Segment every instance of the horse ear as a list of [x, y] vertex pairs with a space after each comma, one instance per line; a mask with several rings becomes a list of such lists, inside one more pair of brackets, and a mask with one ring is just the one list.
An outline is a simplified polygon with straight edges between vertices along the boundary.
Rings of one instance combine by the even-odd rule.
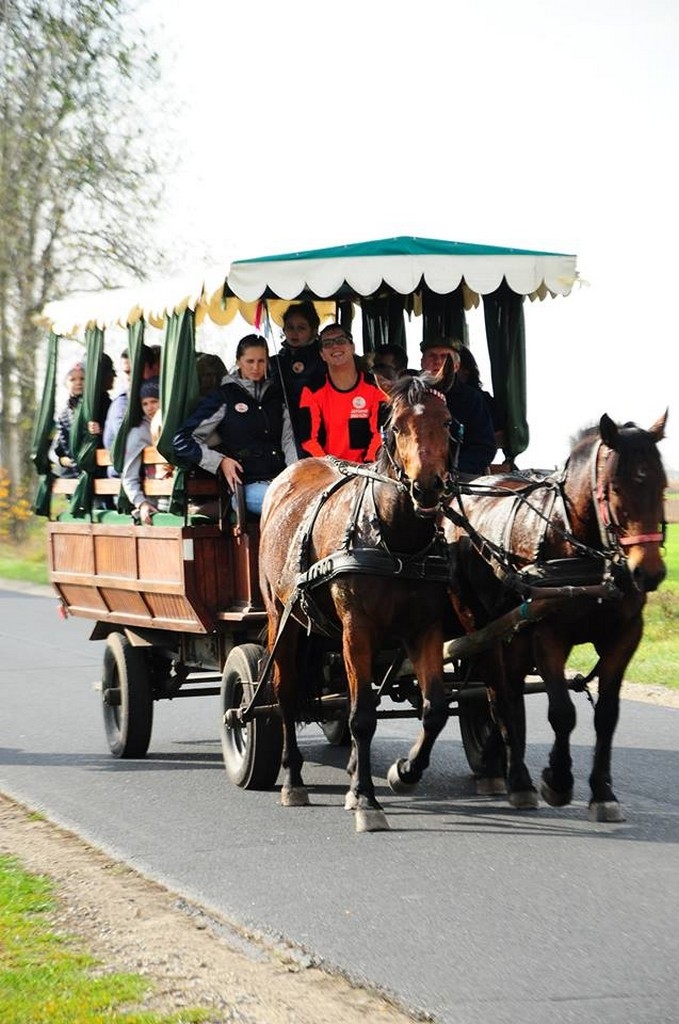
[[392, 397], [393, 386], [395, 382], [394, 379], [374, 373], [373, 375], [378, 386], [391, 400]]
[[599, 429], [602, 442], [612, 449], [615, 449], [618, 436], [618, 428], [615, 422], [605, 412], [600, 419]]
[[650, 427], [648, 432], [652, 435], [656, 443], [663, 439], [665, 436], [665, 429], [668, 416], [668, 409], [666, 409], [664, 414]]
[[377, 371], [373, 370], [373, 375], [378, 385], [386, 394], [390, 395], [390, 390], [394, 380], [397, 379], [393, 373], [389, 374], [383, 374]]
[[448, 356], [444, 361], [443, 365], [436, 376], [435, 381], [436, 387], [444, 393], [447, 393], [453, 385], [456, 373], [454, 360]]

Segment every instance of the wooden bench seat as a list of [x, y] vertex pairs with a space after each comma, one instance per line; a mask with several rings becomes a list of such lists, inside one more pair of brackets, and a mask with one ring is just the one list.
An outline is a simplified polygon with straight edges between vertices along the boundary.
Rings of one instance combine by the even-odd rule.
[[[198, 470], [195, 475], [189, 474], [186, 481], [187, 493], [190, 498], [219, 498], [219, 484], [217, 479], [210, 474], [200, 475], [202, 471]], [[142, 485], [144, 493], [151, 498], [172, 495], [174, 476], [159, 478], [150, 475], [143, 478]], [[93, 494], [111, 496], [120, 494], [121, 481], [120, 477], [101, 476], [93, 478]], [[73, 495], [77, 485], [78, 477], [55, 477], [52, 482], [52, 493], [56, 495]], [[144, 448], [143, 461], [144, 466], [167, 465], [167, 460], [152, 446]], [[107, 449], [97, 449], [95, 456], [97, 467], [108, 467], [112, 465], [110, 453]]]

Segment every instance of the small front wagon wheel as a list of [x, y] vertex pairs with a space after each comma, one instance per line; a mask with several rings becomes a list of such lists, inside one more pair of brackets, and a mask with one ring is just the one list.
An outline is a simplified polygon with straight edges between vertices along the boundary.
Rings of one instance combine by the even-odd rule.
[[283, 743], [282, 722], [277, 714], [255, 717], [244, 725], [225, 726], [224, 715], [229, 709], [237, 709], [249, 703], [255, 690], [263, 648], [255, 644], [243, 644], [232, 649], [227, 658], [224, 668], [221, 687], [221, 708], [220, 729], [223, 755], [226, 771], [231, 781], [240, 788], [261, 790], [274, 788], [280, 768]]
[[498, 728], [491, 716], [489, 703], [485, 694], [460, 700], [459, 723], [463, 747], [471, 772], [478, 777], [504, 777], [506, 770], [506, 750]]
[[142, 758], [146, 755], [150, 741], [153, 721], [153, 700], [147, 664], [143, 649], [133, 647], [125, 635], [117, 631], [109, 635], [104, 655], [102, 686], [102, 704], [105, 729], [110, 752], [117, 758]]

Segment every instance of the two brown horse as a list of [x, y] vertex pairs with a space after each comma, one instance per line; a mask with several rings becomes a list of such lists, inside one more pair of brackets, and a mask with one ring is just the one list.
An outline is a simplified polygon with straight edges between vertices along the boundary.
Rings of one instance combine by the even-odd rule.
[[305, 459], [290, 467], [274, 481], [267, 492], [261, 520], [260, 584], [269, 620], [269, 647], [274, 663], [273, 687], [281, 711], [284, 731], [282, 803], [290, 807], [309, 803], [302, 776], [303, 758], [295, 736], [299, 710], [312, 676], [303, 666], [310, 633], [334, 637], [343, 655], [348, 687], [352, 748], [348, 766], [351, 781], [344, 807], [354, 811], [357, 832], [388, 829], [387, 819], [377, 800], [371, 772], [370, 748], [377, 721], [377, 701], [373, 686], [376, 656], [385, 645], [402, 643], [415, 671], [422, 697], [422, 728], [414, 747], [389, 773], [390, 786], [397, 792], [410, 791], [428, 765], [431, 749], [447, 720], [449, 709], [443, 685], [443, 620], [451, 612], [447, 594], [448, 566], [445, 545], [435, 520], [451, 488], [451, 418], [444, 395], [453, 382], [452, 366], [449, 360], [438, 376], [407, 377], [383, 384], [389, 399], [383, 445], [374, 466], [344, 465], [330, 459]]
[[[541, 796], [552, 806], [564, 806], [572, 801], [573, 780], [569, 738], [575, 724], [575, 709], [568, 690], [565, 666], [574, 645], [593, 643], [599, 659], [590, 677], [598, 676], [598, 695], [594, 715], [596, 739], [590, 781], [590, 817], [597, 821], [624, 821], [621, 807], [612, 789], [611, 760], [613, 737], [619, 715], [619, 696], [624, 674], [641, 640], [646, 594], [657, 589], [666, 574], [663, 560], [665, 475], [657, 444], [664, 435], [667, 412], [647, 431], [630, 422], [619, 427], [605, 414], [597, 427], [583, 433], [574, 445], [563, 471], [544, 480], [530, 482], [513, 476], [475, 479], [467, 494], [452, 506], [456, 526], [446, 528], [457, 552], [456, 606], [462, 620], [474, 631], [526, 599], [547, 593], [545, 583], [555, 595], [554, 611], [489, 652], [481, 669], [505, 729], [508, 759], [506, 783], [510, 801], [516, 807], [536, 806], [537, 797], [525, 763], [525, 719], [523, 685], [526, 675], [537, 669], [548, 693], [548, 718], [556, 736], [540, 785]], [[611, 599], [590, 595], [602, 582], [610, 587]]]

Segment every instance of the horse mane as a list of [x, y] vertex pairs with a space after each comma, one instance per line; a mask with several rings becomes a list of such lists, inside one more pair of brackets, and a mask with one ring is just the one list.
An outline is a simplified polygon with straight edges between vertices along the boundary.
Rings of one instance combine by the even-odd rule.
[[573, 453], [580, 447], [584, 447], [599, 436], [599, 423], [592, 423], [585, 427], [581, 427], [575, 434], [570, 437], [570, 452]]

